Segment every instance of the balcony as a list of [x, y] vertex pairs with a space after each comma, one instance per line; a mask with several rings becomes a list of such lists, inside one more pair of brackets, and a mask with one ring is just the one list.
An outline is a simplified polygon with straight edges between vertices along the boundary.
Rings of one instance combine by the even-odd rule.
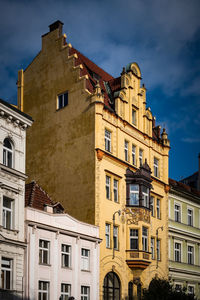
[[143, 269], [143, 270], [147, 268], [151, 262], [151, 254], [150, 252], [146, 252], [141, 250], [126, 250], [126, 262], [129, 267], [129, 268], [133, 269], [134, 268], [139, 269]]

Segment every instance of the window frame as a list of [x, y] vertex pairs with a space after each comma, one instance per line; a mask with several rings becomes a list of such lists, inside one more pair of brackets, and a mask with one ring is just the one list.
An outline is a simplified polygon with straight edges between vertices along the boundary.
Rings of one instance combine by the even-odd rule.
[[111, 200], [111, 176], [110, 176], [106, 174], [106, 186], [105, 184], [106, 190], [106, 199]]
[[[177, 241], [174, 241], [174, 261], [177, 262], [182, 262], [182, 243]], [[176, 248], [176, 245], [179, 245], [180, 247], [180, 249]]]
[[136, 146], [132, 144], [132, 153], [131, 151], [132, 155], [132, 163], [135, 167], [136, 165]]
[[157, 219], [161, 219], [161, 199], [160, 198], [156, 198], [156, 215]]
[[109, 223], [105, 223], [105, 234], [106, 248], [110, 249], [111, 247], [111, 224]]
[[[188, 226], [192, 226], [193, 228], [194, 224], [194, 212], [193, 208], [189, 207], [187, 207], [187, 224]], [[191, 213], [191, 215], [189, 215], [189, 210]]]
[[[187, 293], [190, 295], [195, 295], [195, 285], [189, 284], [187, 286]], [[189, 290], [189, 287], [191, 287], [193, 290], [192, 294]]]
[[[151, 237], [151, 259], [154, 260], [155, 260], [155, 237]], [[152, 242], [153, 240], [153, 244]]]
[[[140, 188], [139, 184], [132, 183], [128, 186], [130, 186], [130, 190], [129, 195], [130, 196], [129, 203], [130, 206], [137, 206], [141, 205], [139, 203], [139, 194]], [[138, 187], [138, 190], [133, 190], [131, 189], [133, 186]], [[132, 194], [134, 199], [132, 199], [134, 201], [131, 201], [131, 198], [132, 198], [131, 196]]]
[[[3, 228], [9, 230], [13, 230], [14, 228], [14, 200], [4, 195], [3, 195], [2, 212], [2, 224]], [[4, 200], [9, 200], [10, 204], [10, 208], [3, 205], [6, 205], [4, 204]], [[9, 225], [7, 224], [7, 220], [9, 220]]]
[[159, 174], [159, 159], [155, 157], [154, 158], [154, 162], [153, 166], [154, 170], [154, 176], [158, 178], [160, 177]]
[[140, 168], [143, 164], [143, 151], [144, 153], [143, 149], [139, 148], [139, 166]]
[[[137, 228], [130, 228], [129, 234], [130, 244], [130, 250], [138, 251], [139, 249], [139, 229]], [[136, 248], [132, 247], [133, 245], [134, 247], [134, 241], [137, 247]], [[136, 234], [133, 233], [138, 233]], [[134, 234], [131, 234], [132, 233]]]
[[[81, 248], [81, 271], [90, 271], [90, 249], [85, 248]], [[84, 255], [87, 253], [89, 255]]]
[[161, 241], [162, 240], [158, 239], [156, 241], [156, 250], [157, 260], [160, 261], [161, 261]]
[[[10, 168], [13, 168], [14, 166], [14, 159], [13, 161], [14, 155], [14, 146], [12, 140], [8, 137], [6, 137], [3, 142], [3, 161], [2, 159], [3, 165], [4, 165]], [[11, 148], [6, 147], [4, 144], [6, 140], [10, 143]], [[10, 155], [11, 157], [8, 156]]]
[[[71, 284], [65, 283], [61, 283], [61, 299], [59, 300], [65, 300], [67, 295], [68, 298], [69, 297], [71, 296]], [[67, 285], [67, 289], [70, 288], [68, 289], [70, 290], [66, 291], [62, 289], [65, 285], [65, 288]]]
[[[113, 246], [114, 250], [119, 250], [119, 226], [115, 225], [113, 227]], [[115, 230], [116, 228], [116, 232], [115, 234]]]
[[137, 122], [136, 124], [137, 120], [136, 111], [133, 107], [132, 110], [132, 125], [135, 125], [136, 126]]
[[[177, 203], [176, 201], [174, 204], [174, 221], [180, 223], [181, 223], [182, 219], [182, 209], [181, 204]], [[178, 207], [179, 207], [179, 209], [175, 208]]]
[[[63, 109], [64, 107], [68, 106], [68, 91], [66, 91], [57, 95], [57, 110]], [[65, 95], [67, 95], [66, 99], [65, 96]]]
[[[81, 289], [81, 300], [90, 300], [90, 286], [83, 286], [82, 284]], [[85, 290], [86, 288], [86, 292], [85, 294]]]
[[[151, 195], [150, 195], [150, 206], [151, 216], [154, 217], [155, 217], [155, 197]], [[151, 201], [152, 200], [153, 198], [153, 201]]]
[[[194, 265], [195, 263], [195, 249], [194, 245], [188, 244], [187, 247], [187, 263], [190, 265]], [[189, 247], [193, 249], [193, 251], [189, 251]]]
[[[9, 257], [2, 256], [1, 259], [1, 288], [4, 289], [8, 290], [12, 290], [13, 280], [13, 259]], [[6, 265], [7, 263], [5, 264], [5, 261], [9, 262], [9, 267], [8, 267], [2, 265]], [[10, 279], [8, 283], [7, 281], [7, 273], [9, 273], [9, 277]], [[4, 264], [3, 263], [4, 260]], [[6, 280], [3, 280], [4, 279]]]
[[[142, 226], [142, 251], [147, 252], [148, 252], [148, 228], [144, 226]], [[146, 236], [144, 233], [144, 228], [146, 231]]]
[[[50, 283], [49, 281], [39, 280], [38, 283], [38, 300], [43, 300], [44, 293], [46, 296], [47, 294], [47, 299], [49, 300], [50, 296], [49, 298], [50, 294], [49, 295], [50, 290]], [[47, 289], [41, 288], [40, 285], [41, 283], [42, 287], [44, 287], [44, 283], [47, 284]]]
[[[113, 190], [114, 202], [117, 203], [119, 202], [119, 180], [118, 180], [115, 178], [113, 178]], [[115, 184], [116, 182], [116, 186]]]
[[111, 153], [111, 142], [112, 134], [110, 130], [109, 132], [109, 130], [105, 128], [104, 136], [105, 142], [105, 150]]
[[126, 140], [124, 140], [124, 160], [127, 162], [129, 162], [129, 142]]
[[[39, 241], [39, 264], [46, 265], [50, 265], [50, 241], [45, 239], [40, 238]], [[42, 243], [45, 242], [47, 243], [47, 247], [41, 246], [40, 245], [40, 240]], [[44, 257], [45, 257], [44, 255], [46, 251], [47, 255], [47, 262], [44, 262]]]
[[[62, 243], [61, 246], [61, 267], [64, 268], [71, 268], [71, 260], [72, 250], [71, 245], [65, 244]], [[65, 247], [68, 247], [69, 251], [68, 252], [62, 249]], [[65, 264], [66, 260], [66, 256], [67, 257], [68, 265]]]

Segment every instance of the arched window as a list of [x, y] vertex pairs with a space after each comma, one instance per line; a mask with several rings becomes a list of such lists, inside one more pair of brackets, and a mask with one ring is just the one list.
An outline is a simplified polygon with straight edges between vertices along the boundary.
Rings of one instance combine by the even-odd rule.
[[120, 280], [116, 273], [112, 272], [110, 272], [105, 276], [104, 280], [103, 291], [103, 299], [106, 300], [120, 300]]
[[128, 298], [129, 300], [133, 300], [133, 282], [130, 281], [128, 284]]
[[13, 167], [13, 147], [12, 143], [9, 138], [5, 138], [3, 144], [3, 164], [11, 168]]

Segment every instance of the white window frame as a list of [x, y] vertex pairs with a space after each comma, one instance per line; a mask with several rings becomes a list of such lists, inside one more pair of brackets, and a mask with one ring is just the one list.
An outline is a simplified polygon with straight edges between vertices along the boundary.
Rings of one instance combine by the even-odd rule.
[[[49, 300], [50, 296], [49, 298], [50, 294], [49, 296], [50, 286], [50, 282], [48, 281], [39, 280], [38, 283], [38, 299], [42, 300], [47, 299]], [[44, 284], [46, 284], [47, 288], [48, 289], [44, 289]], [[41, 288], [40, 286], [41, 283]], [[47, 298], [46, 296], [47, 294]]]
[[[174, 261], [177, 262], [182, 262], [182, 243], [179, 241], [174, 241]], [[180, 245], [180, 249], [176, 248], [176, 244], [179, 245]], [[179, 259], [176, 258], [180, 257], [179, 258]]]
[[[12, 230], [14, 228], [13, 223], [13, 212], [14, 204], [14, 200], [9, 198], [10, 197], [4, 196], [3, 196], [2, 213], [2, 224], [3, 228], [10, 230]], [[5, 206], [4, 205], [4, 200], [8, 200], [10, 203], [10, 208]], [[8, 217], [10, 221], [9, 222], [9, 226], [7, 226], [7, 221]]]
[[106, 244], [106, 248], [110, 248], [111, 244], [110, 243], [110, 238], [111, 228], [111, 224], [107, 223], [105, 225], [105, 236]]
[[[12, 290], [13, 278], [13, 259], [12, 259], [8, 257], [3, 257], [2, 255], [1, 260], [1, 288], [3, 289]], [[10, 273], [10, 278], [9, 282], [7, 282], [7, 273]], [[3, 278], [5, 279], [3, 282]]]
[[[39, 264], [43, 264], [48, 265], [50, 264], [50, 241], [40, 238], [39, 241]], [[47, 253], [47, 262], [44, 262], [45, 252]], [[45, 243], [47, 243], [47, 247], [44, 246]], [[40, 240], [42, 244], [40, 247]]]
[[106, 199], [111, 200], [111, 177], [107, 175], [106, 176]]
[[[59, 300], [67, 300], [69, 296], [70, 297], [71, 295], [71, 284], [65, 283], [61, 283], [61, 299]], [[65, 288], [67, 288], [67, 292], [66, 290]]]
[[[177, 292], [178, 291], [182, 290], [183, 286], [183, 283], [178, 282], [174, 282], [174, 288]], [[177, 286], [181, 287], [179, 288], [181, 289], [177, 289]]]
[[161, 199], [160, 198], [156, 198], [156, 215], [157, 219], [161, 219]]
[[[132, 206], [139, 206], [139, 185], [137, 184], [130, 184], [130, 192], [129, 205]], [[132, 194], [134, 198], [134, 202], [136, 199], [137, 203], [133, 203], [131, 200], [131, 196]], [[137, 190], [131, 189], [133, 186], [134, 188], [134, 186], [138, 188]]]
[[[6, 137], [3, 142], [3, 164], [8, 167], [11, 168], [13, 168], [14, 164], [13, 162], [13, 158], [14, 150], [13, 143], [10, 139], [9, 137]], [[11, 146], [11, 149], [5, 146], [4, 145], [4, 141], [7, 139], [8, 140]], [[9, 155], [11, 155], [10, 159], [9, 156]]]
[[[194, 294], [195, 296], [195, 285], [191, 284], [188, 284], [187, 287], [187, 293], [191, 295]], [[191, 287], [193, 290], [192, 294], [189, 290], [189, 287]]]
[[110, 131], [107, 129], [105, 129], [105, 150], [109, 152], [111, 152], [111, 131]]
[[139, 167], [141, 167], [143, 163], [143, 151], [140, 147], [139, 152]]
[[125, 158], [124, 156], [125, 161], [129, 162], [129, 143], [126, 139], [124, 142], [124, 152]]
[[[62, 243], [61, 246], [61, 267], [66, 268], [70, 268], [71, 266], [71, 253], [72, 253], [71, 249], [71, 245], [65, 244]], [[66, 261], [68, 261], [68, 264], [66, 264]]]
[[158, 178], [159, 178], [159, 158], [158, 160], [155, 156], [154, 159], [154, 176]]
[[135, 165], [136, 165], [136, 146], [132, 144], [132, 164]]
[[[180, 203], [175, 202], [174, 205], [174, 221], [177, 222], [181, 223], [182, 219], [182, 208]], [[178, 210], [176, 207], [176, 206], [180, 208]]]
[[[130, 235], [130, 250], [139, 250], [139, 230], [137, 229], [130, 228], [129, 237]], [[134, 241], [136, 241], [137, 247], [137, 248], [132, 247], [132, 245], [134, 245]], [[133, 243], [132, 242], [133, 240]]]
[[[142, 249], [144, 252], [148, 252], [148, 228], [144, 226], [142, 226]], [[144, 228], [146, 230], [146, 234], [144, 234]]]
[[[190, 226], [194, 226], [194, 209], [190, 207], [187, 207], [187, 225]], [[191, 211], [191, 215], [189, 215], [189, 211]], [[189, 218], [191, 218], [191, 222], [190, 223]]]
[[155, 197], [154, 196], [150, 196], [150, 206], [151, 214], [154, 218], [155, 216]]
[[[68, 91], [67, 91], [63, 93], [62, 93], [57, 96], [57, 109], [59, 110], [63, 108], [68, 105]], [[67, 100], [65, 99], [65, 95], [67, 95]]]
[[88, 286], [81, 286], [81, 300], [90, 300], [90, 287]]
[[115, 226], [117, 225], [113, 226], [113, 246], [115, 250], [119, 250], [119, 226]]
[[118, 193], [119, 185], [119, 180], [118, 180], [114, 178], [113, 181], [113, 188], [114, 202], [118, 203], [119, 201], [119, 191]]
[[[195, 249], [194, 245], [188, 244], [187, 245], [187, 263], [191, 265], [194, 265], [195, 263]], [[189, 251], [189, 247], [193, 248], [193, 252], [191, 251]], [[190, 259], [189, 258], [190, 255]], [[189, 260], [191, 259], [191, 261]]]
[[89, 271], [90, 269], [90, 250], [85, 248], [81, 248], [81, 270], [84, 271]]
[[[149, 188], [146, 187], [147, 186], [142, 186], [142, 192], [143, 202], [143, 206], [148, 208], [149, 206]], [[147, 191], [144, 191], [144, 187], [146, 190]]]
[[154, 259], [155, 259], [155, 238], [153, 237], [151, 237], [151, 258]]

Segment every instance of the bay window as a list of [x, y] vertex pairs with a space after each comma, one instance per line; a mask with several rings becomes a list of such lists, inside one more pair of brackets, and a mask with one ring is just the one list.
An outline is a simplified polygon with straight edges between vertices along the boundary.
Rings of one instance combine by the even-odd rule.
[[130, 229], [130, 250], [137, 250], [139, 249], [138, 236], [138, 229]]
[[133, 184], [131, 184], [130, 187], [130, 205], [135, 206], [139, 206], [139, 185]]

